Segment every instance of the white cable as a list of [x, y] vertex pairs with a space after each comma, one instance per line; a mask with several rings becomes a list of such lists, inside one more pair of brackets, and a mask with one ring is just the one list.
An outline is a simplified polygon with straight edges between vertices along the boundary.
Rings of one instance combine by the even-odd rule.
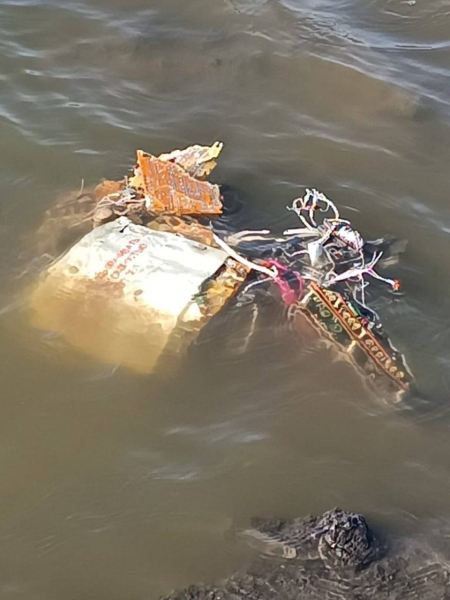
[[251, 269], [261, 272], [274, 279], [278, 278], [278, 270], [274, 267], [270, 269], [261, 265], [256, 264], [241, 256], [227, 244], [227, 243], [214, 233], [213, 234], [214, 240], [227, 254], [233, 258], [238, 262]]

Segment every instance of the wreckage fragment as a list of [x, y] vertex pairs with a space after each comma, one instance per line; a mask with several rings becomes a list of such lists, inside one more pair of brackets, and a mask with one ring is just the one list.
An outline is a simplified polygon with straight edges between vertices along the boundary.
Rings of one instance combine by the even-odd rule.
[[[370, 282], [366, 279], [371, 278], [388, 284], [394, 292], [398, 291], [401, 282], [378, 275], [374, 268], [383, 256], [385, 245], [366, 243], [362, 237], [352, 226], [350, 222], [341, 218], [338, 209], [330, 199], [315, 190], [306, 190], [305, 196], [294, 201], [290, 210], [296, 213], [304, 227], [284, 232], [290, 236], [296, 236], [292, 242], [294, 252], [286, 252], [291, 272], [305, 277], [308, 282], [304, 295], [295, 302], [288, 302], [288, 315], [293, 322], [305, 316], [321, 334], [331, 340], [347, 359], [365, 376], [380, 383], [387, 376], [390, 388], [400, 393], [410, 389], [414, 381], [405, 359], [393, 346], [383, 330], [379, 317], [366, 303], [366, 289]], [[322, 212], [322, 223], [317, 219]], [[325, 217], [331, 213], [333, 218]]]
[[[285, 230], [283, 238], [277, 237], [268, 238], [268, 230], [240, 232], [229, 237], [228, 241], [237, 245], [255, 242], [271, 244], [268, 250], [260, 249], [260, 254], [266, 258], [262, 263], [266, 268], [275, 269], [275, 273], [267, 273], [266, 281], [276, 284], [282, 301], [286, 305], [288, 319], [299, 333], [304, 334], [305, 318], [321, 336], [331, 341], [340, 354], [379, 389], [384, 388], [395, 392], [398, 398], [406, 391], [414, 388], [414, 379], [403, 356], [396, 350], [383, 330], [380, 318], [366, 303], [366, 289], [372, 279], [389, 284], [393, 292], [397, 292], [401, 282], [380, 275], [375, 269], [386, 253], [391, 263], [394, 258], [393, 247], [401, 248], [404, 244], [393, 244], [386, 241], [366, 242], [349, 221], [341, 218], [338, 209], [330, 199], [315, 190], [306, 190], [304, 197], [295, 200], [289, 210], [295, 212], [302, 223], [302, 228]], [[265, 280], [259, 276], [259, 281], [251, 283], [242, 291], [242, 298], [246, 297], [247, 291]]]
[[208, 182], [199, 180], [191, 176], [180, 166], [172, 162], [161, 160], [138, 149], [137, 154], [137, 163], [134, 176], [129, 179], [129, 185], [143, 193], [145, 200], [145, 204], [147, 211], [153, 214], [161, 214], [209, 216], [216, 216], [222, 214], [222, 206], [219, 187]]
[[[230, 257], [217, 245], [212, 231], [190, 216], [217, 215], [222, 211], [219, 187], [202, 180], [213, 169], [224, 144], [217, 143], [210, 147], [194, 146], [157, 158], [141, 151], [137, 152], [138, 163], [132, 178], [115, 181], [104, 181], [82, 194], [70, 196], [62, 203], [53, 224], [56, 231], [61, 223], [83, 223], [73, 233], [86, 234], [83, 239], [71, 239], [72, 248], [46, 271], [31, 293], [34, 326], [60, 333], [70, 344], [104, 362], [121, 364], [141, 372], [152, 372], [160, 363], [160, 358], [169, 354], [180, 355], [210, 318], [216, 314], [235, 293], [251, 269]], [[89, 200], [89, 211], [81, 215], [85, 199]], [[63, 215], [66, 207], [71, 214]]]
[[[222, 207], [219, 187], [202, 180], [214, 167], [223, 145], [217, 141], [212, 147], [193, 146], [156, 157], [139, 150], [133, 176], [119, 181], [104, 181], [96, 187], [73, 196], [53, 210], [55, 230], [60, 226], [72, 244], [91, 231], [48, 271], [33, 293], [34, 322], [38, 326], [60, 332], [73, 345], [104, 361], [125, 364], [138, 371], [151, 372], [167, 352], [178, 354], [194, 339], [202, 327], [235, 294], [252, 271], [253, 279], [242, 292], [248, 303], [248, 291], [266, 280], [277, 288], [291, 320], [302, 330], [299, 319], [308, 320], [320, 334], [330, 340], [346, 359], [370, 380], [380, 381], [379, 374], [397, 391], [404, 392], [413, 384], [413, 378], [402, 355], [394, 348], [383, 331], [379, 317], [366, 303], [366, 290], [369, 278], [385, 282], [396, 292], [400, 282], [381, 276], [375, 269], [387, 248], [384, 240], [366, 243], [348, 220], [342, 219], [334, 203], [316, 190], [307, 190], [303, 198], [295, 199], [290, 209], [301, 219], [302, 228], [285, 231], [284, 237], [272, 238], [273, 247], [270, 256], [261, 251], [253, 261], [236, 249], [241, 243], [264, 239], [270, 231], [242, 231], [223, 239], [210, 228], [200, 223], [198, 217], [221, 215]], [[209, 266], [214, 256], [219, 261], [211, 271]], [[174, 308], [174, 298], [179, 298], [181, 303]]]
[[210, 147], [194, 145], [182, 150], [177, 150], [156, 157], [137, 150], [137, 164], [131, 177], [118, 181], [104, 181], [95, 187], [94, 193], [97, 203], [93, 217], [93, 226], [97, 227], [122, 216], [128, 216], [134, 223], [145, 225], [157, 215], [198, 216], [212, 216], [221, 214], [222, 208], [219, 186], [203, 181], [216, 165], [216, 161], [223, 147], [223, 143], [217, 142]]
[[353, 364], [361, 374], [372, 379], [379, 379], [383, 374], [388, 377], [392, 388], [396, 391], [407, 391], [413, 382], [413, 378], [403, 356], [392, 345], [388, 337], [375, 328], [369, 329], [369, 323], [359, 313], [354, 303], [345, 299], [343, 295], [336, 291], [323, 288], [314, 282], [310, 282], [306, 296], [301, 300], [288, 308], [288, 317], [294, 321], [299, 317], [299, 313], [305, 315], [321, 334], [329, 338], [343, 351], [345, 358]]
[[203, 179], [207, 177], [217, 165], [216, 160], [219, 156], [223, 148], [223, 143], [219, 142], [215, 142], [211, 147], [206, 146], [194, 145], [182, 150], [175, 150], [170, 153], [158, 155], [159, 160], [174, 162], [180, 166], [193, 177], [199, 179]]
[[247, 277], [248, 269], [228, 257], [223, 250], [192, 241], [183, 236], [163, 231], [155, 231], [132, 223], [123, 217], [97, 228], [88, 234], [55, 264], [50, 267], [32, 292], [31, 303], [33, 323], [35, 327], [60, 333], [72, 346], [94, 357], [101, 362], [124, 365], [138, 372], [147, 373], [157, 370], [160, 359], [170, 354], [179, 356], [189, 345], [209, 319], [221, 309]]

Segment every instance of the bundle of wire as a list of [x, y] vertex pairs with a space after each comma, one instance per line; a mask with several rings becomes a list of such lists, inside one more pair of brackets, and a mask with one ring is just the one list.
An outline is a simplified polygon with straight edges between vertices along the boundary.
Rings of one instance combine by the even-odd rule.
[[[315, 189], [307, 189], [305, 195], [294, 200], [288, 210], [295, 213], [301, 221], [302, 227], [285, 230], [282, 237], [272, 236], [269, 230], [252, 231], [248, 230], [240, 232], [227, 238], [227, 242], [235, 247], [258, 242], [258, 250], [269, 244], [251, 263], [248, 258], [241, 257], [245, 264], [252, 266], [257, 273], [256, 279], [248, 284], [241, 293], [244, 297], [249, 290], [269, 280], [277, 284], [286, 303], [301, 300], [301, 296], [307, 293], [307, 285], [311, 280], [324, 288], [338, 289], [347, 298], [354, 301], [368, 321], [368, 326], [371, 327], [379, 323], [378, 315], [366, 305], [366, 289], [372, 278], [388, 284], [394, 291], [400, 290], [400, 281], [381, 276], [374, 268], [384, 255], [380, 241], [366, 243], [358, 231], [354, 229], [350, 221], [342, 218], [335, 204], [324, 195]], [[239, 259], [239, 254], [222, 240], [220, 246], [229, 248], [234, 258]], [[293, 293], [289, 293], [286, 287], [286, 281], [290, 277]]]

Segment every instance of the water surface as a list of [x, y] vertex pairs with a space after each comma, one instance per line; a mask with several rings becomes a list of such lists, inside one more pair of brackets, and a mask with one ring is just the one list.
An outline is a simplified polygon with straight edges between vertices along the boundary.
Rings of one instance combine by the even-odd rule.
[[[1, 596], [6, 600], [114, 599], [149, 599], [194, 581], [213, 581], [250, 560], [250, 553], [233, 534], [254, 515], [300, 515], [339, 506], [362, 512], [381, 530], [411, 531], [427, 517], [449, 518], [450, 466], [449, 415], [450, 383], [449, 260], [450, 206], [448, 201], [449, 127], [450, 123], [449, 0], [351, 0], [4, 0], [0, 7], [0, 142], [2, 195], [0, 203], [1, 295], [0, 343], [2, 392], [0, 437], [2, 521], [0, 527]], [[405, 296], [397, 302], [382, 288], [376, 305], [395, 343], [405, 352], [426, 400], [419, 406], [394, 407], [364, 387], [357, 374], [328, 350], [288, 336], [276, 315], [261, 322], [245, 353], [240, 352], [251, 315], [231, 306], [169, 382], [108, 368], [73, 353], [58, 340], [29, 329], [20, 295], [21, 284], [40, 268], [30, 260], [33, 236], [47, 210], [65, 191], [123, 175], [132, 164], [136, 147], [157, 153], [194, 143], [210, 144], [218, 138], [227, 145], [212, 179], [234, 187], [243, 206], [234, 216], [236, 226], [280, 229], [295, 225], [284, 207], [307, 186], [315, 186], [334, 199], [366, 238], [394, 235], [410, 242], [400, 264], [387, 273], [401, 279]]]

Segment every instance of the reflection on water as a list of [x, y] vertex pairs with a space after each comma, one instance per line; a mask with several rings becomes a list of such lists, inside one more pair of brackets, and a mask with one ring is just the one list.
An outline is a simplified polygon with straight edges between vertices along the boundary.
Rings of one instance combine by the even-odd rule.
[[[448, 239], [450, 223], [447, 184], [450, 73], [448, 62], [449, 1], [356, 0], [167, 0], [160, 2], [145, 0], [5, 0], [0, 7], [0, 41], [2, 198], [0, 204], [2, 422], [0, 439], [3, 519], [0, 528], [1, 598], [56, 600], [62, 598], [149, 598], [196, 580], [210, 581], [225, 575], [249, 558], [249, 551], [233, 535], [253, 515], [318, 513], [336, 504], [366, 513], [378, 526], [413, 530], [417, 517], [449, 517], [450, 471], [448, 425], [450, 325], [448, 321]], [[67, 190], [123, 175], [139, 146], [155, 153], [194, 143], [210, 144], [218, 138], [227, 145], [213, 178], [232, 187], [237, 200], [223, 227], [268, 227], [278, 231], [293, 224], [284, 207], [307, 186], [316, 186], [333, 198], [368, 239], [389, 234], [409, 241], [407, 252], [391, 272], [402, 279], [405, 296], [396, 303], [381, 295], [375, 305], [395, 343], [406, 353], [426, 398], [421, 404], [393, 408], [368, 391], [353, 370], [309, 338], [291, 337], [269, 306], [245, 352], [241, 352], [252, 316], [249, 308], [231, 306], [207, 329], [181, 369], [168, 382], [105, 367], [67, 349], [58, 337], [40, 334], [27, 326], [26, 308], [19, 293], [48, 260], [34, 250], [33, 241], [45, 211]]]

